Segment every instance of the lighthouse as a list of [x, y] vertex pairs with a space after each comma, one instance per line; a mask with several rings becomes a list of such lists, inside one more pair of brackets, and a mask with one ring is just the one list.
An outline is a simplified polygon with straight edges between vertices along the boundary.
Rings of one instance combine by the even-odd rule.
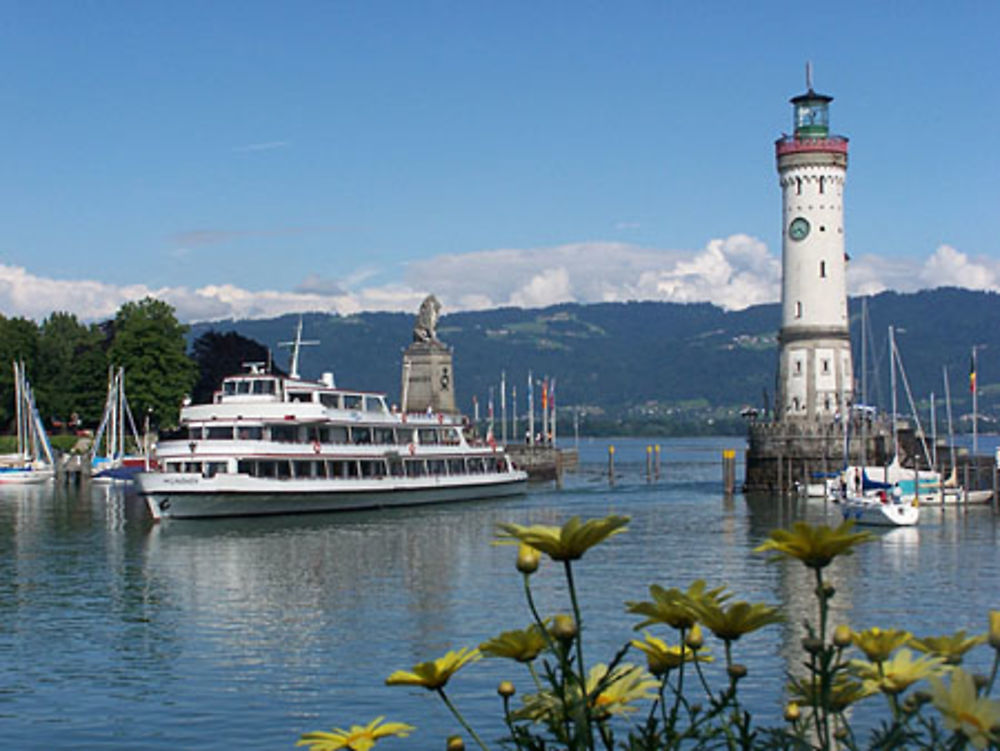
[[782, 318], [780, 331], [776, 415], [779, 422], [828, 422], [846, 413], [853, 400], [852, 364], [847, 305], [843, 198], [848, 158], [848, 139], [830, 133], [829, 112], [832, 97], [814, 92], [807, 69], [807, 92], [792, 98], [794, 132], [777, 140], [775, 146], [782, 201]]

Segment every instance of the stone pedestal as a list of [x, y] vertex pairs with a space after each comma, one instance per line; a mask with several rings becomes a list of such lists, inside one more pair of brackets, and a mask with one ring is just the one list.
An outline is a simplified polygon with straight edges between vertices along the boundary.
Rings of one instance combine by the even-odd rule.
[[437, 413], [456, 414], [454, 374], [451, 349], [438, 340], [413, 342], [405, 351], [403, 358], [402, 386], [401, 391], [404, 409], [408, 412], [425, 412], [428, 408]]

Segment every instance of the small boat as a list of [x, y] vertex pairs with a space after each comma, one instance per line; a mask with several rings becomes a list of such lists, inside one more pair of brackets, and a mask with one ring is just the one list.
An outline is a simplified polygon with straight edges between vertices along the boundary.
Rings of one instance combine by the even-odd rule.
[[36, 407], [32, 390], [26, 377], [24, 362], [13, 362], [15, 394], [15, 415], [17, 430], [17, 452], [12, 454], [0, 455], [0, 484], [14, 484], [41, 483], [52, 479], [55, 475], [55, 464], [51, 447], [43, 423]]
[[839, 504], [840, 511], [845, 521], [853, 521], [859, 525], [882, 526], [914, 526], [919, 522], [920, 506], [914, 500], [904, 499], [899, 493], [893, 494], [882, 490], [858, 496], [850, 496]]
[[[91, 458], [91, 480], [98, 483], [131, 482], [139, 471], [147, 468], [146, 456], [125, 393], [124, 369], [120, 367], [115, 371], [109, 368], [108, 391], [103, 415], [94, 439]], [[129, 442], [139, 453], [128, 453]]]
[[496, 440], [478, 441], [467, 438], [461, 415], [429, 412], [408, 415], [388, 406], [385, 394], [335, 387], [332, 373], [325, 373], [320, 381], [302, 380], [297, 373], [300, 323], [288, 376], [268, 372], [262, 364], [250, 364], [247, 372], [225, 378], [210, 404], [185, 405], [180, 412], [180, 434], [160, 442], [154, 450], [158, 470], [137, 473], [136, 482], [154, 519], [244, 516], [352, 510], [502, 497], [524, 493], [528, 474], [515, 467]]

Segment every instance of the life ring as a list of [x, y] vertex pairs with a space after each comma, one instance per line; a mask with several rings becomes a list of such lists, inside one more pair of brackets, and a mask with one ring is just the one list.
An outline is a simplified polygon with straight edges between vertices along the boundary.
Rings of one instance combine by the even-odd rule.
[[411, 456], [415, 455], [416, 451], [416, 446], [415, 444], [411, 442], [408, 446], [408, 451]]
[[322, 449], [321, 444], [317, 439], [312, 442], [312, 446], [314, 453], [318, 454], [322, 451], [320, 450]]

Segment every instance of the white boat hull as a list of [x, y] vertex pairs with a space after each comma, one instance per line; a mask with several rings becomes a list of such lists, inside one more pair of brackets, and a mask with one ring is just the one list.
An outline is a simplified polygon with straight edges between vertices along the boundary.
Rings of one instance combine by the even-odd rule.
[[54, 469], [48, 468], [4, 468], [0, 470], [0, 484], [39, 484], [53, 479], [55, 475]]
[[901, 526], [914, 526], [919, 522], [920, 506], [908, 501], [903, 502], [883, 501], [877, 499], [861, 498], [844, 500], [840, 505], [840, 511], [845, 521], [853, 521], [859, 525], [896, 527]]
[[202, 518], [326, 512], [428, 504], [503, 497], [522, 494], [526, 490], [527, 475], [519, 470], [504, 473], [478, 476], [428, 478], [385, 478], [366, 480], [293, 480], [253, 478], [245, 475], [219, 475], [209, 477], [193, 474], [150, 472], [136, 475], [138, 486], [154, 519], [169, 518]]

